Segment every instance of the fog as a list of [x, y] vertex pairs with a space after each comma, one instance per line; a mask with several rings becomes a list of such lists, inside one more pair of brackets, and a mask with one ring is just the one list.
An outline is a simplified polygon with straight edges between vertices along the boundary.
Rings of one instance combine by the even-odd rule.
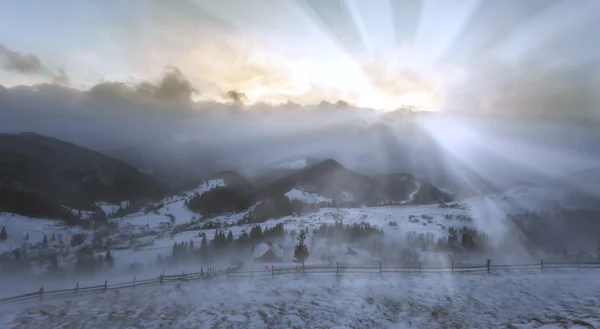
[[347, 167], [371, 174], [385, 172], [407, 172], [443, 184], [444, 175], [456, 176], [452, 168], [467, 176], [477, 175], [496, 183], [510, 184], [519, 181], [539, 182], [541, 178], [555, 177], [598, 166], [600, 153], [598, 126], [590, 120], [583, 124], [568, 116], [501, 115], [472, 113], [392, 111], [386, 112], [344, 104], [323, 103], [315, 105], [284, 104], [280, 105], [257, 104], [243, 105], [237, 97], [226, 103], [190, 101], [195, 89], [180, 70], [168, 68], [161, 80], [139, 83], [131, 87], [120, 83], [101, 83], [85, 91], [49, 84], [3, 88], [0, 92], [0, 132], [35, 132], [72, 142], [120, 158], [141, 169], [162, 174], [186, 173], [188, 179], [198, 179], [220, 170], [237, 170], [247, 175], [273, 162], [295, 157], [335, 158]]

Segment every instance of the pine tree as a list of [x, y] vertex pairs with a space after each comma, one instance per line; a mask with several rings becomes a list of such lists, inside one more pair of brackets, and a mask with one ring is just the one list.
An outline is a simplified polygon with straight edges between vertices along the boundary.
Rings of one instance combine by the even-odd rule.
[[25, 240], [28, 241], [29, 239], [29, 234], [26, 234]]
[[48, 240], [46, 235], [44, 235], [42, 243], [44, 247], [48, 246]]
[[304, 242], [306, 238], [306, 234], [305, 230], [301, 230], [297, 238], [298, 243], [297, 244], [294, 249], [294, 262], [298, 263], [302, 263], [304, 265], [305, 260], [309, 257], [309, 253], [308, 249]]
[[109, 249], [106, 254], [104, 259], [107, 265], [107, 267], [112, 268], [114, 264], [114, 261], [110, 251]]
[[7, 240], [7, 232], [5, 226], [2, 226], [2, 228], [0, 232], [0, 241], [4, 241]]
[[53, 233], [51, 237], [51, 241], [53, 241], [53, 243], [56, 239], [55, 233]]
[[234, 241], [234, 237], [233, 236], [232, 231], [229, 231], [228, 235], [227, 236], [227, 245], [230, 246], [232, 245]]
[[212, 246], [215, 247], [219, 247], [219, 231], [217, 230], [215, 230], [214, 235], [212, 241]]
[[224, 232], [222, 231], [220, 231], [219, 236], [219, 242], [221, 246], [225, 246], [226, 244], [226, 237]]
[[206, 234], [203, 234], [201, 242], [200, 250], [202, 259], [202, 261], [206, 261], [208, 257], [208, 245], [207, 241]]

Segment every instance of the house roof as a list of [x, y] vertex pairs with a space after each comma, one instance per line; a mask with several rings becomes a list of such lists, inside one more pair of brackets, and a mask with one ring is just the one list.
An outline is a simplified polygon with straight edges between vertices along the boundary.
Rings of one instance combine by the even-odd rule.
[[282, 258], [283, 258], [284, 254], [284, 249], [281, 245], [277, 244], [265, 243], [260, 243], [256, 245], [255, 245], [252, 250], [253, 256], [255, 258], [259, 258], [269, 251], [272, 251], [277, 257]]

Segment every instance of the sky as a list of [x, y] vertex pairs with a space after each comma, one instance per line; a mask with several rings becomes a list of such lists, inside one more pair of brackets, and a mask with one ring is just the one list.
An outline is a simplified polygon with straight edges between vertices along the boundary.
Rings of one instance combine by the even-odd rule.
[[[600, 35], [600, 2], [592, 0], [503, 0], [376, 0], [372, 1], [266, 0], [249, 1], [237, 0], [212, 1], [208, 0], [145, 1], [89, 0], [76, 1], [12, 0], [0, 2], [0, 82], [5, 86], [57, 83], [84, 91], [101, 82], [120, 82], [131, 85], [146, 81], [158, 81], [168, 67], [176, 67], [194, 87], [193, 100], [228, 101], [227, 91], [234, 90], [242, 94], [244, 103], [285, 103], [289, 101], [304, 104], [343, 100], [357, 106], [388, 110], [411, 106], [426, 110], [440, 110], [467, 107], [483, 110], [515, 108], [515, 104], [531, 107], [547, 107], [541, 95], [546, 92], [572, 94], [599, 81], [588, 73], [597, 70], [600, 50], [595, 41]], [[36, 56], [40, 68], [29, 70], [10, 68], [9, 55], [15, 53], [24, 56]], [[577, 87], [553, 83], [530, 92], [517, 92], [524, 86], [547, 81], [547, 77], [559, 80], [576, 79]], [[515, 98], [498, 100], [497, 91], [503, 88]], [[581, 81], [579, 72], [588, 72], [587, 81]], [[557, 107], [571, 106], [573, 102], [564, 100]]]
[[243, 170], [294, 157], [336, 158], [351, 168], [368, 172], [406, 172], [441, 181], [454, 174], [474, 182], [485, 176], [500, 184], [541, 176], [538, 180], [600, 166], [600, 46], [600, 1], [594, 0], [344, 0], [218, 0], [148, 0], [0, 1], [0, 132], [34, 132], [66, 140], [114, 156], [145, 170], [181, 174], [182, 180], [222, 169]]

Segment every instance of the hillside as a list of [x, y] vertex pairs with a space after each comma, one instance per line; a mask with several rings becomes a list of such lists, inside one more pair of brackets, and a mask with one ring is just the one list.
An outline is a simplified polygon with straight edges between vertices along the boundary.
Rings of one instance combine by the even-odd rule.
[[0, 211], [36, 216], [60, 216], [63, 206], [84, 210], [97, 210], [95, 203], [101, 201], [116, 204], [127, 200], [133, 202], [143, 203], [162, 194], [163, 190], [157, 183], [136, 169], [123, 162], [74, 144], [32, 133], [0, 134]]
[[289, 194], [296, 195], [303, 193], [311, 195], [310, 198], [333, 201], [339, 203], [374, 205], [379, 204], [404, 204], [408, 203], [423, 204], [435, 203], [441, 200], [450, 201], [450, 197], [428, 182], [421, 182], [413, 176], [408, 174], [378, 174], [372, 178], [353, 171], [332, 159], [328, 159], [307, 167], [298, 169], [287, 175], [274, 180], [261, 187], [259, 192], [264, 196], [270, 197]]
[[366, 176], [361, 175], [348, 169], [333, 159], [328, 159], [278, 179], [266, 185], [261, 188], [261, 195], [271, 197], [285, 194], [291, 190], [295, 189], [299, 189], [309, 193], [317, 194], [335, 201], [359, 203], [377, 200], [381, 195], [381, 190], [379, 184], [374, 180]]

